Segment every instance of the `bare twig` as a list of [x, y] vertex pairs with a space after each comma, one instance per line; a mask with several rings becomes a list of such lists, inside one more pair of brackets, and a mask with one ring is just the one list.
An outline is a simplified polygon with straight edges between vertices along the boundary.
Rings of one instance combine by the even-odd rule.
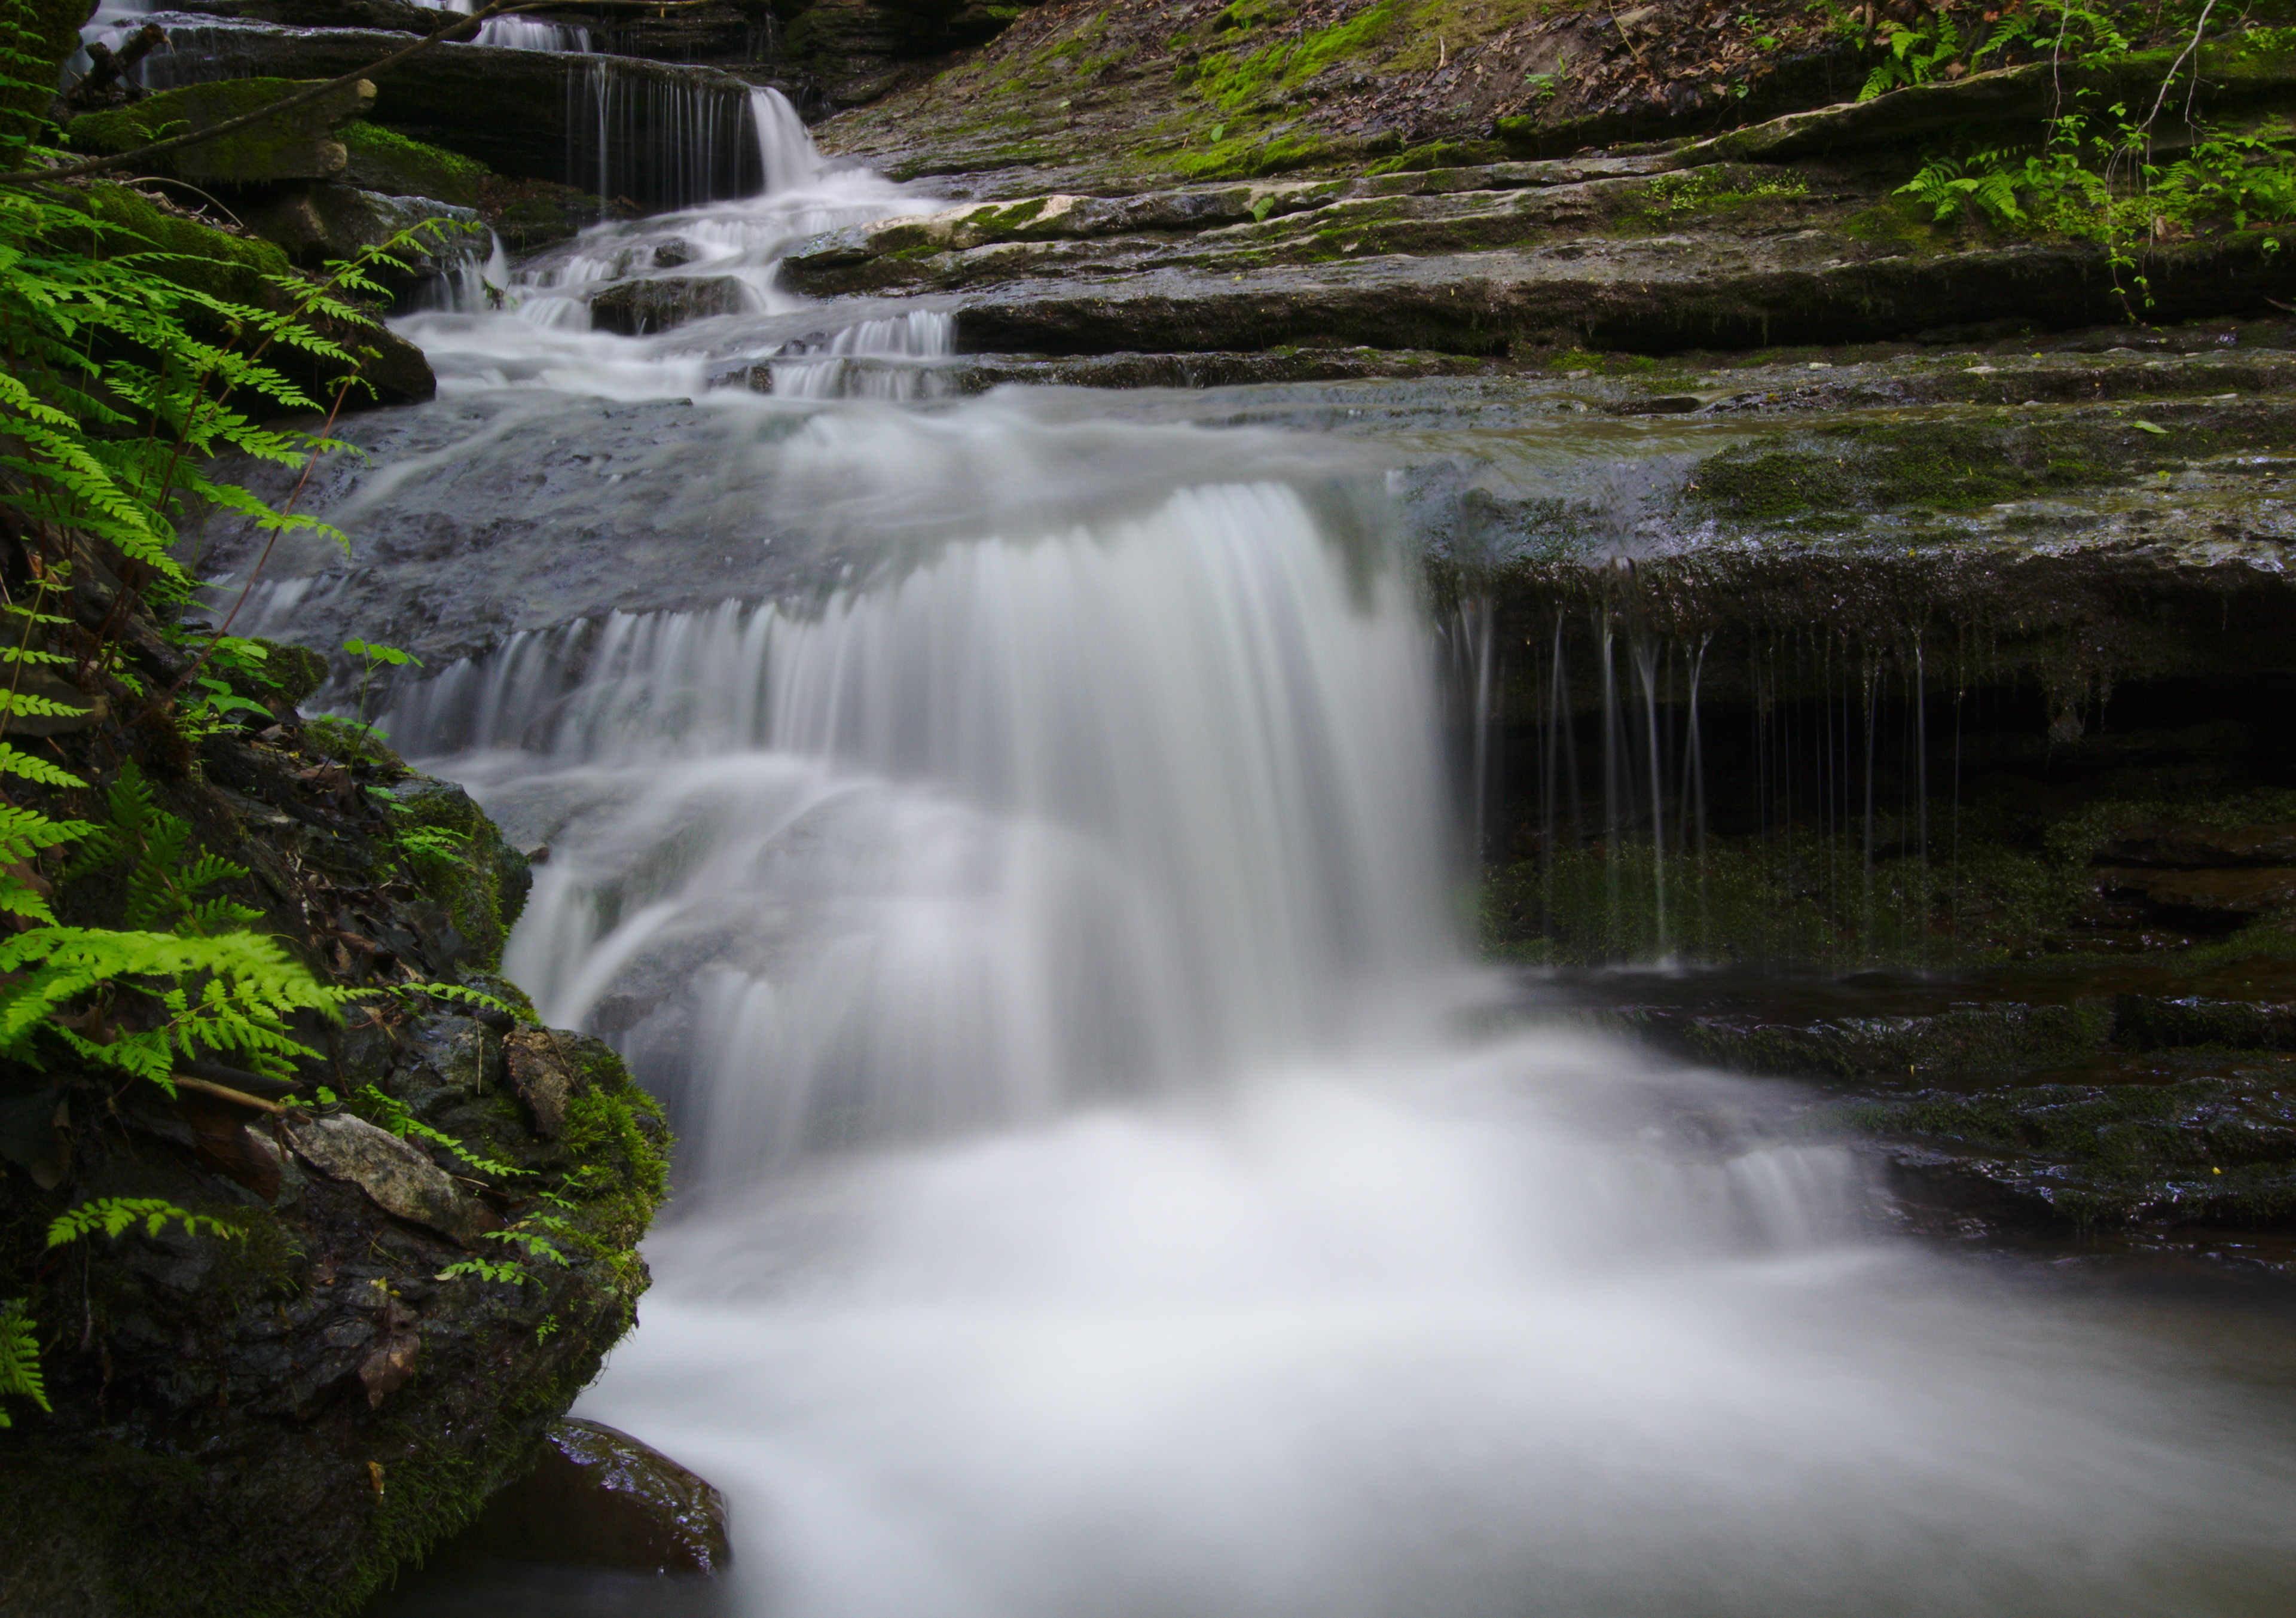
[[171, 1074], [171, 1082], [179, 1088], [188, 1088], [226, 1102], [275, 1115], [285, 1114], [287, 1107], [217, 1083], [183, 1073]]

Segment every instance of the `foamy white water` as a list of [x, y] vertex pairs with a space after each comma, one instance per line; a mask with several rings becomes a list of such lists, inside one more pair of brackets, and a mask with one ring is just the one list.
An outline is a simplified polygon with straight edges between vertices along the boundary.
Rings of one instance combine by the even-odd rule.
[[[751, 143], [766, 188], [754, 198], [708, 202], [637, 221], [595, 225], [568, 243], [525, 260], [487, 285], [455, 284], [447, 308], [422, 311], [392, 323], [430, 357], [443, 392], [524, 387], [633, 399], [701, 394], [716, 379], [759, 365], [772, 369], [780, 391], [783, 354], [796, 356], [788, 387], [819, 397], [833, 390], [817, 382], [857, 357], [927, 357], [949, 351], [948, 318], [931, 310], [872, 311], [763, 332], [753, 316], [797, 316], [808, 307], [776, 286], [780, 259], [793, 244], [830, 229], [934, 208], [931, 197], [859, 169], [826, 163], [783, 96], [767, 87], [749, 94], [744, 119], [690, 97], [670, 107], [687, 136], [670, 149], [693, 152], [686, 188], [699, 191], [726, 160], [709, 155], [732, 140]], [[650, 115], [603, 65], [576, 82], [578, 126], [589, 131], [575, 165], [580, 183], [616, 194], [617, 151], [668, 114]], [[607, 287], [647, 289], [701, 297], [711, 313], [645, 336], [596, 327], [591, 301]], [[908, 396], [898, 380], [875, 389], [882, 397]]]
[[[680, 1203], [654, 1240], [642, 1324], [580, 1406], [690, 1462], [733, 1497], [736, 1611], [763, 1618], [2263, 1618], [2296, 1599], [2284, 1536], [2296, 1494], [2286, 1415], [2097, 1324], [2013, 1299], [1865, 1231], [1860, 1165], [1776, 1124], [1776, 1089], [1658, 1068], [1627, 1047], [1559, 1031], [1454, 1032], [1488, 994], [1450, 940], [1432, 649], [1407, 559], [1338, 513], [1320, 458], [1276, 439], [1106, 424], [1053, 431], [996, 400], [905, 412], [782, 388], [782, 369], [849, 357], [826, 348], [770, 355], [776, 389], [685, 475], [761, 489], [843, 546], [868, 536], [882, 563], [807, 602], [597, 620], [532, 633], [395, 695], [392, 734], [471, 784], [519, 843], [551, 847], [506, 964], [553, 1018], [608, 1033], [668, 1102], [683, 1137]], [[457, 382], [646, 398], [722, 360], [739, 323], [614, 339], [547, 311], [668, 242], [722, 242], [724, 267], [769, 309], [771, 261], [804, 220], [915, 205], [873, 179], [822, 175], [792, 144], [767, 198], [601, 231], [525, 272], [523, 308], [406, 322]], [[941, 312], [897, 308], [867, 343], [898, 353]], [[468, 454], [524, 454], [512, 416]]]

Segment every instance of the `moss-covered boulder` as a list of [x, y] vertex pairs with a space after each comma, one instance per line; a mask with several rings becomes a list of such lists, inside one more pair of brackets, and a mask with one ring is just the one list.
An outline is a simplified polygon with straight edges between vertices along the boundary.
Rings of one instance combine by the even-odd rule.
[[[348, 151], [332, 132], [372, 109], [376, 95], [373, 84], [362, 79], [311, 103], [217, 137], [159, 154], [146, 160], [153, 171], [196, 184], [257, 185], [286, 180], [332, 179], [345, 172]], [[152, 95], [119, 109], [84, 115], [71, 121], [68, 133], [74, 149], [93, 154], [121, 152], [240, 118], [313, 87], [311, 81], [257, 78], [185, 86]]]
[[481, 187], [494, 172], [479, 160], [412, 138], [384, 125], [362, 119], [345, 126], [338, 135], [347, 152], [347, 166], [342, 177], [350, 185], [390, 195], [424, 197], [455, 206], [475, 208], [481, 203]]
[[[255, 738], [218, 735], [162, 793], [167, 808], [193, 825], [200, 848], [247, 867], [231, 891], [292, 949], [344, 986], [377, 990], [307, 1037], [324, 1053], [287, 1082], [226, 1074], [229, 1084], [100, 1083], [66, 1065], [0, 1073], [0, 1295], [21, 1298], [36, 1326], [50, 1410], [13, 1397], [0, 1440], [0, 1560], [8, 1613], [96, 1618], [324, 1618], [355, 1612], [378, 1586], [472, 1519], [493, 1492], [530, 1468], [547, 1432], [630, 1323], [648, 1277], [636, 1244], [666, 1192], [668, 1140], [659, 1111], [601, 1041], [534, 1027], [522, 996], [481, 973], [457, 984], [457, 914], [497, 948], [505, 875], [489, 867], [500, 840], [454, 788], [414, 782], [412, 816], [373, 790], [387, 772], [302, 747], [291, 719]], [[109, 1196], [160, 1199], [203, 1220], [90, 1237], [71, 1263], [54, 1263], [45, 1234], [57, 1215]], [[409, 824], [460, 834], [438, 858], [408, 853]], [[66, 883], [58, 902], [72, 916], [104, 903], [103, 890]], [[379, 992], [410, 977], [445, 983], [435, 992]]]
[[524, 903], [531, 881], [526, 858], [504, 842], [498, 829], [461, 787], [429, 776], [413, 776], [389, 789], [389, 800], [398, 819], [398, 839], [410, 867], [424, 891], [445, 907], [457, 940], [450, 948], [458, 958], [484, 970], [497, 965], [509, 932]]
[[[92, 236], [111, 252], [151, 252], [153, 270], [168, 281], [219, 300], [274, 310], [292, 309], [298, 300], [283, 281], [295, 269], [286, 251], [273, 242], [211, 226], [123, 184], [98, 181], [83, 193]], [[306, 317], [313, 331], [340, 344], [351, 357], [351, 364], [275, 344], [266, 359], [317, 398], [332, 398], [352, 375], [358, 379], [343, 396], [345, 409], [426, 400], [436, 394], [436, 380], [420, 350], [378, 323], [360, 324], [315, 316]]]

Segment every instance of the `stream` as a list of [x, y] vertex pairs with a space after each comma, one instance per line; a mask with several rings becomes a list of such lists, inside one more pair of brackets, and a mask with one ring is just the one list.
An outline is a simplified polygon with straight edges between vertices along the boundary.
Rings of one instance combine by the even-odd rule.
[[[1688, 1069], [1526, 1012], [1570, 992], [1476, 965], [1455, 934], [1460, 865], [1442, 645], [1415, 587], [1413, 456], [1470, 439], [1530, 480], [1603, 479], [1731, 430], [1660, 422], [1538, 431], [1480, 418], [1471, 390], [1381, 383], [1134, 395], [1021, 388], [938, 398], [947, 310], [886, 300], [809, 306], [775, 287], [777, 256], [818, 231], [933, 206], [930, 197], [821, 164], [776, 96], [755, 103], [767, 194], [597, 229], [527, 264], [472, 264], [445, 303], [397, 322], [439, 370], [440, 399], [352, 423], [371, 460], [331, 464], [315, 506], [352, 536], [352, 559], [283, 545], [239, 627], [331, 648], [353, 633], [423, 648], [424, 678], [390, 690], [381, 724], [419, 768], [465, 783], [520, 848], [549, 848], [504, 965], [551, 1023], [607, 1035], [668, 1108], [680, 1140], [677, 1202], [652, 1240], [643, 1320], [577, 1408], [668, 1451], [730, 1496], [737, 1566], [722, 1589], [543, 1574], [402, 1584], [390, 1614], [718, 1614], [777, 1618], [1834, 1618], [2284, 1614], [2295, 1604], [2296, 1415], [2274, 1333], [2249, 1319], [2110, 1302], [1872, 1235], [1863, 1162], [1776, 1126], [1778, 1086]], [[586, 297], [604, 283], [718, 278], [734, 307], [648, 337], [591, 330]]]

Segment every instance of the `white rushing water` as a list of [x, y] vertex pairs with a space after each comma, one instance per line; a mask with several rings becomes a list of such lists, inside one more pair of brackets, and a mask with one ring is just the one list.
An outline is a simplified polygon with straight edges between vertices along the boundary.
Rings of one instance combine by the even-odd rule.
[[[865, 510], [912, 539], [897, 563], [820, 601], [594, 620], [525, 637], [400, 694], [387, 727], [472, 787], [519, 842], [550, 846], [505, 964], [554, 1019], [608, 1032], [668, 1101], [684, 1138], [680, 1204], [654, 1239], [642, 1325], [580, 1406], [688, 1461], [732, 1496], [737, 1611], [781, 1618], [1774, 1618], [2259, 1614], [2288, 1610], [2289, 1447], [2271, 1422], [2106, 1328], [1988, 1294], [1947, 1266], [1860, 1233], [1866, 1180], [1851, 1157], [1766, 1130], [1772, 1095], [1578, 1033], [1461, 1031], [1493, 989], [1451, 943], [1432, 648], [1406, 560], [1300, 458], [1237, 476], [1234, 438], [1119, 426], [1065, 436], [998, 400], [923, 409], [780, 389], [744, 406], [776, 454], [812, 461], [824, 522]], [[876, 181], [767, 164], [782, 188], [762, 200], [599, 231], [529, 273], [523, 307], [408, 320], [452, 384], [654, 397], [701, 370], [693, 341], [611, 340], [540, 317], [598, 262], [676, 238], [771, 303], [770, 262], [805, 222], [922, 205]], [[514, 433], [469, 452], [516, 456]]]
[[[904, 363], [948, 352], [948, 317], [936, 309], [865, 310], [820, 324], [809, 319], [762, 330], [756, 317], [810, 315], [808, 305], [775, 286], [779, 259], [796, 242], [844, 226], [932, 209], [933, 200], [860, 169], [824, 162], [786, 100], [774, 89], [750, 93], [742, 120], [709, 103], [678, 103], [677, 117], [694, 127], [682, 149], [695, 153], [683, 184], [697, 191], [728, 167], [725, 142], [748, 140], [767, 186], [758, 197], [709, 202], [629, 223], [603, 224], [524, 263], [491, 285], [455, 292], [454, 307], [398, 323], [431, 359], [444, 393], [518, 386], [634, 399], [700, 394], [720, 378], [760, 365], [773, 373], [775, 390], [820, 394], [824, 377], [858, 373], [852, 361], [877, 355], [891, 364], [871, 390], [882, 398], [912, 394]], [[618, 91], [610, 78], [585, 75], [569, 82], [583, 112], [575, 126], [593, 131], [573, 160], [583, 182], [611, 193], [619, 150], [630, 149], [632, 130], [650, 121], [652, 90]], [[648, 336], [596, 327], [591, 301], [607, 289], [701, 300], [717, 317], [691, 320]]]

